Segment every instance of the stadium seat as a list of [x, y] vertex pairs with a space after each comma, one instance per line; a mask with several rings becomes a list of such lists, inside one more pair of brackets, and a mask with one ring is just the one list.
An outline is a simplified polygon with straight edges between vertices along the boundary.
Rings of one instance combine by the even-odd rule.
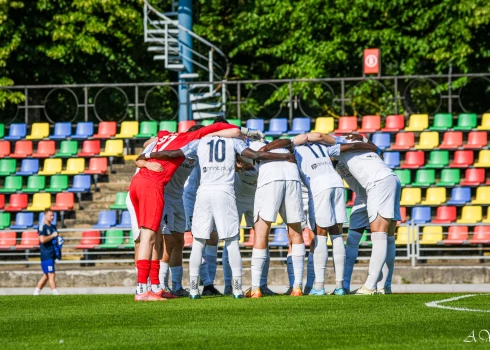
[[15, 224], [10, 227], [10, 229], [15, 230], [23, 230], [28, 228], [33, 227], [34, 221], [34, 213], [30, 212], [20, 212], [16, 214], [15, 223]]
[[483, 130], [490, 131], [490, 113], [484, 113], [482, 116], [481, 120], [481, 124], [476, 128], [479, 130]]
[[292, 128], [288, 133], [288, 134], [293, 135], [297, 135], [310, 132], [311, 128], [311, 121], [309, 117], [303, 117], [299, 118], [295, 118], [293, 119]]
[[459, 150], [454, 152], [454, 159], [452, 163], [451, 162], [449, 166], [453, 168], [466, 168], [474, 163], [474, 156], [473, 151], [469, 150]]
[[117, 125], [115, 121], [108, 121], [104, 122], [100, 122], [98, 126], [98, 130], [97, 134], [93, 135], [94, 138], [99, 139], [107, 139], [111, 138], [115, 136], [117, 131]]
[[43, 139], [49, 137], [49, 123], [33, 123], [31, 129], [31, 134], [26, 136], [27, 141], [28, 140], [38, 140]]
[[56, 196], [54, 205], [51, 206], [51, 210], [58, 211], [74, 210], [74, 194], [72, 193], [61, 192], [56, 194]]
[[54, 155], [56, 150], [56, 146], [55, 141], [51, 140], [43, 140], [38, 142], [37, 151], [37, 152], [32, 155], [32, 157], [37, 158], [48, 158]]
[[420, 149], [427, 150], [437, 148], [439, 144], [439, 133], [436, 131], [430, 131], [428, 132], [421, 132], [419, 142], [420, 143], [415, 146], [416, 149]]
[[405, 131], [418, 131], [416, 132], [422, 131], [428, 128], [428, 115], [426, 114], [412, 114], [409, 119], [409, 124], [406, 128], [405, 126]]
[[353, 116], [344, 116], [339, 118], [338, 124], [338, 128], [333, 132], [338, 133], [350, 133], [357, 130], [358, 126], [357, 125], [357, 117]]
[[463, 133], [459, 131], [455, 131], [457, 132], [445, 132], [443, 137], [443, 141], [441, 145], [439, 145], [439, 149], [456, 149], [462, 146], [463, 142]]
[[128, 194], [128, 192], [118, 192], [116, 195], [115, 203], [109, 207], [111, 208], [109, 209], [118, 210], [125, 210], [127, 209], [126, 204], [126, 198]]
[[264, 130], [264, 119], [248, 119], [246, 123], [246, 127], [250, 129], [253, 129], [258, 130], [263, 132]]
[[119, 246], [124, 244], [124, 234], [123, 230], [109, 230], [108, 232], [107, 230], [104, 239], [104, 243], [103, 243], [97, 248], [102, 249], [117, 249]]
[[11, 221], [10, 213], [6, 212], [0, 212], [0, 229], [2, 230], [6, 228], [10, 227]]
[[61, 170], [61, 174], [70, 175], [75, 175], [79, 174], [84, 173], [85, 169], [85, 159], [83, 158], [69, 158], [67, 162], [66, 169], [62, 171]]
[[82, 236], [80, 244], [76, 246], [76, 249], [92, 249], [99, 245], [100, 243], [100, 232], [98, 231], [84, 231], [83, 233], [82, 231]]
[[412, 186], [417, 187], [426, 187], [430, 186], [435, 183], [435, 170], [433, 169], [420, 169], [416, 171], [415, 182], [412, 183]]
[[284, 133], [287, 133], [288, 129], [288, 120], [285, 118], [274, 118], [270, 120], [269, 129], [265, 134], [265, 135], [272, 136], [280, 136]]
[[0, 158], [7, 157], [9, 157], [11, 150], [10, 143], [9, 141], [1, 140], [0, 141]]
[[5, 135], [5, 125], [2, 123], [0, 123], [0, 139], [3, 139]]
[[[38, 218], [38, 223], [33, 226], [36, 230], [39, 226], [39, 224], [44, 222], [45, 217], [44, 212], [40, 212]], [[54, 214], [52, 224], [56, 226], [57, 224], [57, 216], [58, 216], [56, 212], [54, 212]]]
[[474, 229], [474, 233], [473, 238], [468, 242], [471, 244], [490, 244], [490, 226], [476, 226]]
[[92, 227], [99, 229], [104, 229], [109, 228], [116, 225], [116, 212], [114, 211], [101, 211], [98, 216], [98, 223]]
[[23, 159], [21, 165], [21, 169], [15, 174], [19, 175], [26, 176], [32, 175], [38, 173], [39, 169], [39, 160], [37, 159]]
[[9, 205], [6, 206], [4, 210], [8, 212], [13, 212], [22, 211], [22, 210], [27, 208], [28, 202], [28, 195], [26, 194], [13, 194], [11, 195], [10, 196]]
[[461, 130], [465, 131], [470, 130], [477, 127], [477, 115], [474, 113], [462, 113], [458, 115], [458, 120], [457, 125], [452, 129], [457, 130]]
[[410, 151], [412, 152], [407, 152], [405, 155], [405, 163], [401, 165], [401, 168], [407, 168], [416, 169], [424, 165], [425, 161], [425, 155], [423, 151]]
[[405, 206], [413, 206], [419, 204], [421, 201], [421, 189], [419, 188], [403, 188], [402, 191], [400, 205]]
[[[14, 159], [0, 159], [0, 176], [7, 176], [16, 172], [16, 160]], [[25, 159], [22, 161], [26, 161]]]
[[4, 186], [0, 189], [0, 193], [14, 193], [18, 191], [22, 190], [22, 176], [12, 175], [11, 175], [4, 178]]
[[68, 176], [66, 175], [55, 175], [50, 177], [50, 183], [49, 187], [45, 189], [46, 192], [53, 193], [61, 192], [67, 190], [68, 186]]
[[470, 188], [466, 187], [458, 187], [452, 189], [451, 199], [446, 203], [449, 205], [463, 205], [471, 201], [471, 192]]
[[469, 235], [468, 232], [468, 227], [466, 226], [450, 226], [448, 229], [448, 235], [447, 239], [442, 242], [446, 245], [460, 245], [468, 242]]
[[33, 175], [28, 177], [27, 182], [27, 187], [21, 190], [25, 193], [36, 193], [42, 191], [44, 191], [46, 184], [46, 180], [45, 176]]
[[14, 151], [11, 155], [10, 153], [10, 158], [24, 158], [29, 157], [31, 156], [33, 152], [33, 148], [32, 141], [22, 140], [15, 142], [15, 146]]
[[329, 133], [333, 132], [335, 128], [335, 124], [334, 119], [333, 117], [317, 117], [315, 121], [315, 128], [310, 132]]
[[53, 135], [49, 135], [49, 139], [54, 140], [64, 140], [70, 137], [72, 133], [72, 126], [70, 122], [61, 122], [59, 123], [55, 123]]
[[4, 209], [5, 203], [5, 196], [4, 194], [0, 194], [0, 210], [3, 209]]
[[444, 131], [450, 129], [452, 129], [453, 125], [453, 117], [451, 113], [436, 113], [434, 116], [433, 124], [429, 128], [429, 130], [440, 131]]
[[471, 169], [466, 169], [465, 176], [465, 180], [461, 181], [461, 186], [478, 186], [484, 183], [486, 179], [485, 170], [486, 169], [478, 168], [479, 169], [473, 168], [469, 168]]
[[90, 157], [94, 156], [99, 155], [100, 151], [100, 141], [98, 140], [85, 140], [82, 146], [82, 150], [77, 153], [78, 157]]
[[157, 135], [158, 129], [157, 131], [158, 126], [156, 121], [142, 121], [140, 125], [139, 133], [134, 137], [139, 138], [144, 138], [148, 139]]
[[452, 206], [438, 206], [436, 212], [436, 217], [432, 222], [432, 223], [437, 224], [448, 224], [456, 221], [457, 217], [457, 214], [456, 207]]
[[436, 151], [431, 151], [429, 155], [429, 159], [426, 165], [427, 168], [443, 168], [449, 164], [449, 151], [443, 150], [434, 150]]
[[21, 243], [16, 246], [17, 249], [25, 249], [23, 250], [32, 249], [38, 249], [40, 244], [38, 232], [36, 231], [23, 231], [22, 234], [21, 239]]
[[442, 241], [443, 239], [443, 227], [441, 226], [425, 226], [422, 231], [422, 236], [420, 240], [419, 239], [419, 244], [426, 245], [435, 245]]
[[446, 202], [446, 188], [438, 187], [432, 187], [427, 189], [426, 194], [426, 199], [420, 203], [423, 205], [434, 206], [438, 206]]
[[399, 131], [404, 129], [405, 125], [405, 119], [403, 115], [388, 115], [385, 120], [385, 127], [381, 129], [381, 131], [386, 132], [399, 132]]
[[475, 167], [480, 167], [478, 168], [486, 167], [484, 168], [490, 167], [490, 150], [482, 150], [479, 152], [478, 161], [473, 164], [474, 166]]
[[190, 120], [186, 121], [180, 121], [178, 124], [178, 133], [185, 132], [190, 128], [196, 124], [195, 120]]
[[458, 219], [457, 222], [459, 224], [473, 224], [482, 221], [482, 207], [480, 206], [464, 206], [462, 209], [461, 219]]
[[466, 149], [481, 149], [482, 147], [486, 147], [488, 144], [487, 132], [483, 131], [473, 131], [468, 133], [468, 139], [467, 143], [463, 147]]
[[167, 130], [165, 131], [173, 132], [177, 132], [177, 122], [175, 121], [161, 121], [159, 125], [159, 130], [162, 131]]
[[268, 244], [271, 246], [287, 247], [289, 243], [289, 239], [288, 237], [287, 230], [282, 228], [276, 228], [278, 229], [274, 229], [274, 233], [273, 240]]
[[410, 185], [411, 183], [411, 171], [408, 169], [398, 169], [400, 170], [395, 170], [394, 172], [398, 177], [402, 186]]
[[[193, 241], [193, 237], [191, 232], [185, 232], [184, 235], [184, 247], [188, 248], [192, 246]], [[253, 243], [252, 244], [253, 246]]]
[[476, 194], [475, 199], [474, 199], [470, 202], [475, 205], [479, 205], [477, 204], [484, 205], [490, 205], [490, 187], [478, 187], [476, 190]]
[[102, 152], [100, 152], [100, 156], [103, 157], [115, 156], [116, 157], [122, 157], [124, 152], [124, 145], [122, 140], [108, 140], [105, 145], [105, 150]]
[[383, 150], [389, 148], [390, 148], [391, 144], [390, 137], [392, 136], [388, 133], [374, 133], [372, 137], [372, 142], [381, 149]]
[[436, 186], [447, 187], [452, 187], [458, 185], [460, 181], [460, 170], [458, 169], [443, 169], [440, 176], [440, 180], [436, 185]]
[[383, 155], [384, 160], [385, 164], [391, 168], [395, 168], [399, 166], [400, 164], [400, 153], [398, 152], [385, 152]]
[[81, 140], [83, 140], [93, 136], [94, 129], [94, 125], [93, 122], [79, 122], [81, 123], [77, 123], [76, 130], [75, 134], [71, 136], [72, 139]]
[[[397, 230], [396, 238], [395, 243], [397, 245], [404, 245], [411, 244], [414, 240], [414, 236], [413, 238], [412, 232], [408, 226], [399, 226]], [[415, 237], [416, 241], [417, 237]]]
[[33, 197], [32, 204], [33, 205], [28, 206], [27, 209], [29, 211], [43, 211], [51, 207], [51, 194], [49, 193], [35, 193]]
[[229, 118], [231, 119], [227, 119], [228, 123], [240, 127], [242, 126], [241, 120], [239, 119], [233, 118]]
[[400, 207], [400, 211], [401, 221], [402, 223], [407, 221], [407, 212], [406, 207]]
[[360, 133], [373, 133], [379, 130], [380, 130], [381, 122], [381, 117], [379, 116], [364, 116], [362, 119], [361, 129], [356, 130]]
[[427, 206], [417, 206], [412, 209], [411, 220], [414, 224], [423, 224], [427, 223], [431, 221], [431, 208]]
[[407, 150], [414, 147], [415, 143], [415, 137], [413, 132], [408, 132], [406, 133], [397, 133], [395, 139], [395, 143], [390, 147], [394, 150]]
[[65, 140], [61, 142], [59, 152], [54, 155], [56, 157], [72, 157], [78, 154], [78, 141], [74, 140]]
[[26, 138], [26, 124], [20, 123], [15, 123], [10, 125], [9, 131], [9, 135], [4, 137], [5, 140], [11, 141], [15, 141]]
[[91, 182], [91, 180], [90, 175], [80, 175], [82, 174], [74, 176], [73, 180], [73, 184], [71, 188], [68, 188], [68, 192], [79, 193], [86, 192], [90, 192]]
[[0, 232], [0, 250], [6, 250], [15, 249], [16, 241], [16, 233], [14, 232]]
[[201, 123], [202, 126], [208, 126], [213, 124], [214, 120], [212, 119], [204, 119], [206, 120], [202, 120]]
[[134, 138], [136, 134], [138, 134], [139, 125], [138, 121], [125, 121], [121, 123], [120, 133], [115, 135], [116, 138]]
[[121, 216], [120, 221], [118, 225], [115, 226], [118, 228], [131, 228], [131, 221], [129, 211], [125, 210], [121, 213]]
[[84, 174], [94, 174], [92, 175], [106, 174], [108, 169], [108, 165], [107, 158], [91, 158], [89, 162], [89, 165], [88, 170], [85, 170]]
[[44, 162], [43, 170], [39, 171], [38, 174], [41, 175], [53, 175], [61, 173], [62, 169], [62, 160], [59, 158], [53, 158], [49, 159], [45, 159]]

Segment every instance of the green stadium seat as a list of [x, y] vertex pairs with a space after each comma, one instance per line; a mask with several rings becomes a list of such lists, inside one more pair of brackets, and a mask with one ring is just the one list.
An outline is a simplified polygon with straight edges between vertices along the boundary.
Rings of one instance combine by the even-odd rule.
[[227, 121], [231, 124], [235, 125], [239, 127], [241, 127], [241, 120], [239, 119], [227, 119]]
[[22, 188], [22, 176], [11, 175], [4, 178], [4, 184], [3, 188], [0, 188], [0, 193], [14, 193], [21, 190]]
[[66, 191], [68, 187], [68, 175], [63, 175], [57, 174], [59, 175], [54, 175], [50, 177], [50, 183], [49, 187], [45, 189], [45, 191], [51, 193], [55, 193], [59, 192]]
[[429, 159], [426, 165], [424, 165], [428, 168], [443, 168], [449, 164], [449, 151], [441, 150], [437, 150], [435, 151], [431, 151], [429, 155]]
[[433, 169], [418, 169], [416, 173], [416, 179], [414, 183], [412, 183], [412, 186], [417, 187], [426, 187], [430, 186], [435, 183], [435, 170]]
[[346, 209], [346, 213], [347, 221], [346, 225], [349, 225], [350, 223], [350, 218], [352, 211], [352, 207], [347, 207]]
[[11, 223], [11, 218], [10, 213], [6, 212], [0, 212], [0, 229], [4, 229], [10, 227]]
[[56, 157], [72, 157], [78, 154], [78, 141], [74, 140], [65, 140], [61, 142], [59, 152], [54, 155]]
[[16, 160], [14, 159], [0, 159], [0, 176], [7, 176], [16, 172]]
[[434, 118], [433, 123], [431, 127], [429, 127], [429, 130], [440, 131], [444, 131], [453, 127], [453, 117], [451, 113], [438, 113], [434, 115]]
[[474, 113], [460, 113], [458, 117], [458, 121], [457, 125], [452, 129], [456, 130], [460, 130], [464, 131], [466, 130], [470, 130], [477, 127], [477, 115]]
[[5, 125], [2, 123], [0, 123], [0, 139], [3, 139], [5, 135]]
[[103, 244], [99, 245], [98, 249], [118, 249], [119, 247], [120, 246], [124, 244], [124, 231], [122, 230], [108, 230], [110, 231], [106, 231], [106, 232]]
[[128, 192], [120, 192], [116, 194], [116, 196], [115, 203], [109, 207], [111, 208], [109, 209], [120, 210], [125, 210], [127, 209], [126, 204], [126, 199]]
[[411, 183], [411, 171], [408, 169], [397, 169], [399, 170], [394, 170], [394, 172], [398, 177], [402, 186], [410, 185]]
[[447, 187], [451, 187], [455, 186], [459, 184], [461, 179], [460, 170], [458, 169], [452, 169], [448, 168], [441, 171], [440, 180], [436, 185], [436, 186]]
[[211, 119], [205, 119], [207, 120], [202, 120], [201, 125], [206, 126], [212, 125], [213, 124], [213, 120]]
[[122, 248], [126, 249], [130, 249], [135, 247], [135, 244], [133, 239], [133, 235], [132, 231], [128, 231], [130, 232], [125, 235], [129, 237], [126, 238], [127, 242], [128, 243], [123, 244], [122, 247]]
[[27, 183], [27, 187], [22, 190], [25, 193], [36, 193], [44, 190], [46, 181], [45, 180], [45, 176], [33, 175], [28, 177]]
[[150, 138], [156, 136], [157, 132], [158, 132], [157, 128], [158, 126], [156, 121], [142, 121], [140, 125], [139, 133], [134, 137], [139, 138]]
[[159, 130], [162, 131], [162, 130], [166, 130], [170, 132], [177, 132], [177, 121], [161, 121], [159, 126]]

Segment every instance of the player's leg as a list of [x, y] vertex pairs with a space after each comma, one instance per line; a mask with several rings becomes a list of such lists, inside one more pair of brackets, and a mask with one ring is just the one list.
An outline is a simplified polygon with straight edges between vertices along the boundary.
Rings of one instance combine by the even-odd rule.
[[36, 288], [33, 294], [34, 295], [39, 295], [41, 291], [44, 287], [46, 284], [48, 280], [48, 275], [45, 273], [43, 273], [42, 277], [41, 277], [36, 286]]
[[389, 230], [387, 240], [387, 251], [386, 262], [383, 267], [382, 271], [382, 275], [379, 280], [377, 285], [378, 293], [381, 294], [392, 294], [391, 286], [395, 263], [396, 253], [395, 237], [394, 235], [396, 228], [396, 221], [392, 221]]
[[291, 251], [292, 247], [291, 245], [291, 241], [289, 241], [288, 246], [288, 252], [286, 261], [286, 265], [289, 285], [285, 295], [290, 295], [293, 289], [294, 279], [294, 272], [293, 268]]
[[329, 233], [332, 244], [332, 252], [334, 265], [336, 285], [333, 295], [344, 295], [347, 293], [343, 288], [343, 278], [344, 274], [346, 253], [342, 233], [342, 224], [347, 221], [346, 217], [345, 198], [345, 192], [344, 188], [335, 188], [333, 190], [332, 197], [330, 202], [333, 207], [335, 216], [335, 224], [329, 229]]
[[232, 281], [232, 272], [231, 267], [229, 261], [228, 251], [227, 249], [223, 249], [222, 258], [223, 271], [225, 288], [224, 289], [224, 295], [231, 295], [233, 294]]
[[310, 240], [310, 249], [308, 253], [307, 262], [306, 283], [304, 287], [303, 294], [308, 295], [312, 289], [315, 282], [315, 269], [314, 256], [316, 243], [314, 231], [312, 231], [308, 228], [304, 228], [303, 230], [307, 230]]
[[163, 256], [160, 262], [160, 267], [159, 278], [161, 286], [167, 291], [171, 290], [168, 285], [169, 279], [169, 265], [170, 257], [173, 252], [174, 246], [174, 237], [170, 234], [163, 234]]
[[50, 287], [51, 290], [53, 295], [59, 295], [59, 293], [56, 287], [55, 275], [54, 268], [53, 271], [54, 272], [48, 273], [48, 280]]
[[218, 233], [216, 230], [212, 230], [210, 238], [206, 242], [206, 246], [203, 255], [203, 262], [201, 266], [201, 278], [203, 281], [204, 286], [203, 288], [202, 295], [207, 296], [218, 295], [222, 295], [214, 286], [214, 282], [216, 274], [217, 266], [217, 255], [219, 239], [218, 238]]
[[183, 250], [185, 242], [184, 239], [184, 233], [178, 232], [171, 232], [172, 236], [174, 240], [174, 244], [172, 252], [170, 256], [169, 262], [172, 279], [172, 294], [179, 296], [187, 296], [190, 294], [182, 287], [183, 269], [182, 263], [183, 255]]
[[235, 298], [243, 298], [242, 285], [242, 261], [239, 249], [239, 236], [237, 235], [234, 237], [225, 239], [225, 245], [224, 250], [226, 250], [228, 254], [230, 267], [232, 271], [232, 293]]
[[199, 291], [198, 286], [199, 288], [199, 274], [206, 240], [201, 238], [194, 237], [190, 258], [189, 265], [190, 290], [190, 299], [200, 299]]
[[[315, 281], [314, 254], [315, 248], [315, 235], [313, 231], [316, 227], [315, 218], [315, 211], [312, 192], [305, 186], [302, 186], [303, 212], [304, 212], [305, 220], [302, 224], [303, 230], [307, 230], [310, 240], [310, 249], [308, 253], [307, 262], [307, 275], [306, 282], [303, 293], [307, 296], [311, 290]], [[294, 273], [292, 278], [294, 282]]]

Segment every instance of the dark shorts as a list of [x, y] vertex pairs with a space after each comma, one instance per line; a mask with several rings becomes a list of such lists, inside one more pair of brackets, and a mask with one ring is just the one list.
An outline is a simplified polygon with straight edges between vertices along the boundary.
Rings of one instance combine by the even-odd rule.
[[46, 260], [42, 260], [41, 263], [42, 269], [44, 274], [53, 273], [55, 272], [55, 263], [53, 259], [48, 259]]

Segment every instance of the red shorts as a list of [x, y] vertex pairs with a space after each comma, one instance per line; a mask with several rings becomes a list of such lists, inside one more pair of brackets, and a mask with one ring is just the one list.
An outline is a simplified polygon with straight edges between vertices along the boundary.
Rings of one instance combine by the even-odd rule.
[[161, 183], [157, 183], [143, 177], [138, 176], [134, 176], [129, 190], [129, 195], [134, 208], [139, 228], [145, 228], [150, 229], [155, 232], [159, 230], [164, 208], [164, 185]]

